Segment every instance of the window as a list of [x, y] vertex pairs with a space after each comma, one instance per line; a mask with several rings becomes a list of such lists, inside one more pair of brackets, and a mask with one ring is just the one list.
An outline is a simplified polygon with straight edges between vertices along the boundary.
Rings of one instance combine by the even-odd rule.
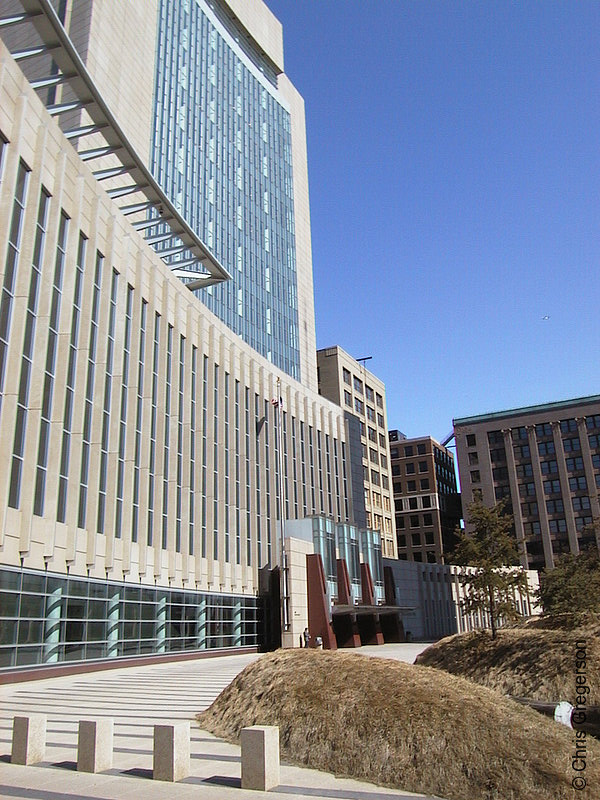
[[521, 507], [523, 516], [538, 516], [538, 507], [537, 502], [530, 502], [528, 503], [524, 503]]
[[560, 499], [548, 500], [546, 502], [546, 506], [548, 514], [560, 513], [564, 512], [563, 500], [559, 498]]
[[383, 408], [383, 400], [382, 395], [381, 395], [378, 393], [376, 393], [376, 403], [379, 408]]
[[359, 424], [361, 435], [363, 437], [367, 436], [366, 435], [366, 427], [364, 423], [365, 422], [360, 421]]
[[364, 403], [360, 400], [357, 398], [355, 398], [355, 409], [357, 413], [364, 414]]
[[379, 427], [384, 428], [385, 426], [384, 422], [384, 418], [382, 414], [377, 414], [377, 419]]
[[575, 419], [569, 419], [565, 420], [560, 420], [560, 427], [561, 433], [577, 432], [577, 423]]
[[[575, 522], [577, 531], [582, 531], [586, 526], [591, 526], [593, 521], [591, 516], [583, 516], [581, 517], [576, 517]], [[593, 534], [591, 544], [594, 544], [595, 534]], [[582, 542], [583, 545], [583, 539]]]
[[507, 485], [500, 485], [495, 488], [495, 496], [496, 500], [500, 500], [505, 497], [510, 497], [510, 487]]
[[539, 535], [541, 532], [541, 526], [539, 521], [531, 521], [533, 522], [528, 522], [524, 524], [524, 531], [527, 536], [535, 535]]
[[387, 475], [382, 475], [382, 487], [385, 489], [389, 489], [389, 480]]
[[[394, 494], [401, 494], [402, 490], [402, 484], [399, 482], [394, 482], [393, 485], [393, 490]], [[392, 473], [394, 468], [392, 466]]]
[[535, 482], [528, 482], [519, 485], [519, 493], [520, 497], [535, 496], [536, 492], [535, 491]]
[[427, 472], [427, 462], [425, 461], [419, 461], [418, 464], [419, 471], [420, 473]]
[[[400, 466], [401, 465], [396, 464], [392, 465], [392, 475], [395, 476], [401, 476], [401, 471]], [[401, 484], [394, 484], [394, 489], [396, 492], [396, 485], [399, 487], [397, 492], [401, 492], [400, 486], [401, 488]]]
[[351, 384], [351, 375], [349, 371], [345, 368], [342, 369], [343, 379], [344, 383], [345, 383], [350, 386]]
[[574, 438], [564, 439], [563, 442], [563, 447], [565, 452], [580, 451], [581, 447], [579, 437], [572, 437]]
[[375, 412], [373, 408], [369, 406], [367, 406], [366, 411], [366, 415], [369, 420], [373, 422], [375, 421]]
[[408, 492], [412, 492], [416, 491], [416, 481], [412, 480], [411, 480], [407, 482], [407, 490]]
[[433, 518], [431, 513], [427, 513], [423, 515], [423, 525], [425, 526], [429, 526], [433, 525]]
[[532, 477], [533, 474], [532, 465], [531, 463], [518, 464], [516, 468], [516, 473], [518, 478], [528, 477]]
[[420, 455], [424, 455], [426, 452], [426, 448], [425, 444], [418, 444], [417, 447], [417, 454]]
[[413, 510], [417, 509], [418, 505], [416, 497], [412, 497], [410, 498], [409, 499], [409, 509]]
[[530, 450], [529, 445], [522, 445], [514, 447], [514, 455], [516, 459], [530, 459]]
[[475, 450], [474, 452], [469, 452], [468, 454], [469, 464], [472, 465], [477, 465], [478, 463], [478, 454]]
[[549, 530], [551, 533], [566, 532], [567, 528], [566, 521], [563, 517], [558, 519], [549, 519]]
[[377, 440], [376, 431], [374, 428], [369, 427], [368, 430], [368, 439], [372, 442], [376, 443]]
[[412, 457], [413, 455], [413, 446], [405, 446], [404, 449], [404, 456], [407, 457]]
[[556, 460], [550, 460], [546, 461], [542, 461], [540, 467], [541, 465], [541, 471], [543, 475], [554, 474], [558, 472], [558, 469]]
[[547, 494], [560, 493], [561, 489], [560, 488], [560, 480], [545, 480], [543, 486], [544, 484], [544, 493]]
[[478, 470], [472, 470], [470, 474], [472, 484], [473, 483], [479, 483], [480, 481], [480, 471]]
[[377, 464], [378, 462], [378, 455], [376, 450], [370, 447], [369, 451], [370, 461]]
[[373, 390], [370, 386], [366, 385], [365, 386], [365, 392], [366, 400], [372, 403], [374, 400], [374, 394]]
[[584, 469], [583, 461], [583, 457], [572, 457], [566, 459], [566, 467], [568, 471], [579, 471]]
[[346, 405], [351, 408], [352, 406], [352, 398], [351, 393], [346, 390], [344, 392], [344, 397], [345, 405]]
[[500, 467], [497, 467], [492, 470], [492, 476], [495, 481], [508, 479], [508, 469], [505, 465]]
[[398, 448], [391, 448], [390, 451], [390, 455], [392, 459], [397, 458], [398, 456]]
[[538, 443], [538, 451], [540, 456], [547, 455], [551, 455], [555, 453], [555, 446], [553, 441], [546, 442], [542, 442]]
[[519, 427], [512, 430], [512, 438], [513, 442], [517, 442], [520, 440], [527, 440], [528, 436], [527, 431], [525, 427]]
[[398, 547], [406, 547], [406, 536], [404, 535], [398, 535], [397, 537], [397, 541]]
[[420, 538], [420, 534], [414, 533], [411, 535], [411, 539], [413, 547], [420, 547], [421, 543]]
[[582, 510], [590, 510], [590, 498], [587, 496], [576, 497], [572, 498], [573, 511]]
[[408, 474], [414, 474], [415, 472], [415, 464], [412, 462], [407, 462], [405, 466], [405, 473]]
[[596, 429], [600, 429], [600, 415], [594, 415], [586, 418], [586, 425], [589, 430]]
[[379, 444], [381, 448], [385, 448], [387, 445], [387, 443], [385, 435], [380, 433], [379, 436]]
[[417, 515], [411, 515], [410, 518], [410, 527], [413, 528], [419, 527], [419, 516]]
[[371, 482], [375, 485], [379, 486], [380, 484], [380, 476], [378, 472], [374, 470], [371, 470]]
[[592, 463], [594, 468], [599, 469], [600, 469], [600, 454], [593, 454], [592, 457]]
[[430, 487], [429, 479], [421, 479], [420, 482], [420, 486], [421, 490], [428, 490]]
[[470, 447], [475, 447], [476, 445], [476, 435], [474, 434], [468, 434], [466, 437], [467, 446]]
[[552, 429], [550, 423], [542, 423], [544, 424], [539, 424], [535, 426], [536, 437], [539, 439], [543, 437], [552, 437]]
[[422, 504], [423, 508], [430, 508], [431, 506], [431, 497], [428, 495], [426, 495], [422, 497]]
[[502, 431], [498, 430], [488, 432], [488, 441], [490, 445], [495, 444], [504, 444], [504, 437]]
[[363, 393], [363, 384], [361, 380], [355, 376], [354, 376], [353, 380], [354, 390], [357, 392]]
[[587, 490], [587, 482], [584, 476], [577, 477], [573, 476], [569, 478], [569, 486], [571, 491]]
[[599, 449], [600, 447], [600, 435], [596, 434], [595, 435], [591, 435], [588, 437], [589, 441], [589, 445], [591, 449]]

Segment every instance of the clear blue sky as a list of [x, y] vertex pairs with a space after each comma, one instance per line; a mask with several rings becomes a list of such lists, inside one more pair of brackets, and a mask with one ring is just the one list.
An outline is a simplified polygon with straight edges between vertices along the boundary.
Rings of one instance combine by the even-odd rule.
[[388, 423], [412, 436], [430, 434], [439, 439], [451, 430], [451, 418], [600, 392], [600, 2], [593, 0], [291, 0], [265, 0], [284, 26], [286, 71], [304, 97], [306, 105], [318, 347], [338, 344], [356, 357], [373, 356], [368, 365], [387, 385]]

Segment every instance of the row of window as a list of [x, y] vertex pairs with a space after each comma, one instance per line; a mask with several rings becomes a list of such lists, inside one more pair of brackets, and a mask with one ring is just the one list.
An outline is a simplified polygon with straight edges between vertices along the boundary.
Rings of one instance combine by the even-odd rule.
[[[352, 376], [350, 371], [343, 366], [342, 371], [343, 381], [349, 386], [353, 386], [354, 391], [362, 395], [363, 393], [363, 381], [357, 376]], [[383, 399], [382, 395], [374, 391], [368, 384], [364, 384], [364, 394], [367, 402], [375, 403], [379, 408], [383, 409]]]
[[[548, 529], [551, 534], [563, 533], [568, 531], [567, 523], [565, 518], [552, 518], [548, 520]], [[541, 536], [541, 522], [537, 520], [525, 522], [523, 526], [525, 535], [528, 536]], [[584, 531], [584, 529], [589, 529], [592, 523], [592, 517], [588, 515], [575, 517], [575, 527], [578, 532]], [[528, 550], [531, 550], [528, 542]]]
[[[434, 545], [434, 535], [433, 531], [427, 531], [422, 534], [420, 533], [414, 533], [410, 535], [410, 540], [412, 547], [418, 547]], [[407, 537], [404, 533], [397, 536], [398, 547], [403, 548], [407, 547]]]
[[431, 527], [433, 524], [433, 515], [428, 513], [405, 516], [401, 515], [396, 515], [396, 530], [405, 530], [407, 518], [409, 523], [409, 528], [426, 527]]
[[[278, 471], [277, 438], [269, 444], [269, 426], [257, 424], [273, 417], [273, 407], [210, 362], [157, 313], [152, 315], [144, 298], [140, 298], [115, 269], [109, 268], [101, 252], [91, 252], [84, 232], [71, 230], [71, 219], [60, 208], [53, 254], [46, 253], [47, 222], [51, 215], [52, 198], [44, 186], [39, 190], [32, 256], [27, 265], [20, 265], [23, 218], [30, 182], [30, 169], [20, 160], [15, 178], [8, 246], [0, 304], [0, 403], [4, 388], [9, 336], [14, 319], [13, 294], [17, 267], [27, 272], [28, 288], [20, 362], [9, 478], [9, 505], [18, 509], [30, 503], [34, 514], [71, 522], [79, 527], [167, 547], [168, 536], [173, 536], [173, 548], [182, 553], [184, 534], [188, 552], [242, 563], [242, 552], [248, 565], [253, 558], [251, 538], [256, 529], [259, 562], [270, 556], [274, 511], [270, 503], [271, 470]], [[295, 517], [323, 510], [343, 518], [348, 514], [347, 493], [336, 488], [346, 482], [344, 444], [283, 413], [284, 464], [288, 480], [292, 470], [297, 479], [286, 499], [286, 516]], [[49, 328], [41, 351], [37, 327], [42, 282], [47, 279]], [[38, 358], [42, 376], [42, 405], [33, 413], [29, 397], [34, 361]], [[75, 245], [69, 295], [62, 298], [68, 238]], [[67, 332], [68, 355], [62, 364], [57, 358], [58, 330]], [[34, 433], [36, 440], [30, 474], [25, 470], [24, 447]], [[116, 504], [109, 520], [107, 497], [113, 481]], [[85, 325], [82, 316], [82, 296], [90, 296], [90, 310]], [[250, 468], [252, 446], [265, 457], [256, 459], [257, 475]], [[251, 483], [256, 483], [256, 515], [251, 519]], [[147, 447], [142, 438], [144, 414], [150, 421]], [[213, 483], [212, 526], [206, 501]], [[126, 469], [127, 444], [131, 453], [132, 483]], [[245, 483], [245, 509], [240, 495], [233, 509], [230, 498], [244, 493], [240, 483]], [[80, 381], [81, 407], [75, 407], [76, 380]], [[212, 475], [208, 474], [210, 440], [213, 445]], [[0, 163], [4, 160], [6, 141], [0, 137]], [[109, 469], [109, 455], [116, 452], [115, 472]], [[222, 418], [215, 412], [223, 396], [225, 408]], [[192, 392], [184, 392], [184, 379], [190, 377]], [[54, 474], [47, 469], [51, 458], [57, 462]], [[201, 398], [203, 413], [197, 415], [196, 402]], [[99, 427], [99, 438], [94, 442], [94, 425]], [[260, 508], [266, 495], [267, 515]], [[108, 304], [101, 303], [104, 288]], [[215, 421], [208, 435], [210, 416]], [[102, 353], [102, 373], [97, 361]]]
[[[417, 491], [417, 482], [414, 480], [408, 480], [405, 485], [405, 491], [409, 493]], [[429, 478], [419, 480], [419, 490], [430, 490], [430, 482]], [[402, 495], [402, 483], [398, 482], [394, 482], [393, 487], [394, 495]]]
[[255, 597], [209, 594], [66, 577], [54, 574], [0, 569], [0, 667], [26, 666], [157, 653], [258, 645], [258, 605]]
[[415, 446], [411, 445], [407, 445], [402, 448], [394, 447], [390, 449], [390, 453], [392, 458], [402, 457], [400, 450], [402, 449], [404, 457], [412, 457], [415, 453], [415, 449], [417, 455], [426, 455], [426, 446], [423, 442]]
[[[576, 419], [572, 418], [559, 421], [558, 423], [542, 423], [535, 425], [535, 433], [538, 440], [546, 438], [551, 438], [553, 435], [553, 426], [558, 425], [562, 434], [574, 433], [578, 433], [579, 430]], [[511, 429], [511, 435], [513, 442], [528, 441], [529, 437], [527, 427], [522, 426], [517, 428]], [[504, 444], [504, 433], [500, 430], [496, 430], [487, 432], [488, 444], [492, 445], [499, 444]], [[588, 430], [596, 430], [600, 429], [600, 414], [585, 417], [585, 423]], [[477, 447], [477, 434], [467, 434], [466, 439], [467, 447]]]

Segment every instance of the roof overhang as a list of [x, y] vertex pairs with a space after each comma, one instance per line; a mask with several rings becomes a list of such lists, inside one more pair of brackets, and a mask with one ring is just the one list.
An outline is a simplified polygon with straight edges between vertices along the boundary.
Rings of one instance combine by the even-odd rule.
[[[153, 250], [159, 255], [170, 270], [192, 290], [203, 288], [231, 279], [230, 275], [191, 228], [161, 188], [117, 122], [80, 57], [49, 0], [19, 0], [24, 12], [0, 18], [0, 29], [18, 25], [32, 25], [41, 44], [19, 51], [10, 51], [17, 62], [50, 56], [54, 66], [50, 75], [41, 75], [29, 81], [35, 90], [46, 90], [54, 86], [68, 85], [74, 95], [68, 102], [45, 105], [53, 117], [84, 109], [90, 122], [63, 132], [71, 142], [79, 141], [94, 134], [99, 134], [105, 143], [87, 150], [77, 150], [83, 161], [89, 162], [96, 179], [109, 185], [114, 178], [120, 182], [106, 190]], [[102, 167], [94, 170], [93, 162], [98, 159]]]

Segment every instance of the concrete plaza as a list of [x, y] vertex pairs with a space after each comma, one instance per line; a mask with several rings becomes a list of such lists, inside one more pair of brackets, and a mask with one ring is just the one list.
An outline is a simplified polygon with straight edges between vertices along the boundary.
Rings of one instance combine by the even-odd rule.
[[[198, 797], [228, 800], [256, 797], [265, 793], [240, 789], [240, 749], [201, 730], [194, 721], [195, 714], [206, 708], [243, 668], [260, 656], [252, 654], [227, 656], [120, 669], [3, 685], [0, 689], [0, 796], [20, 800], [125, 800], [142, 796], [147, 800], [189, 799]], [[363, 782], [336, 778], [328, 773], [282, 764], [280, 785], [267, 794], [283, 798], [325, 798], [339, 800], [376, 800], [390, 797], [398, 800], [425, 796], [382, 788]], [[191, 721], [191, 775], [182, 781], [171, 784], [152, 780], [153, 725], [181, 720]], [[97, 775], [76, 772], [78, 720], [108, 718], [114, 719], [114, 760], [112, 769]], [[34, 766], [18, 766], [10, 763], [12, 717], [42, 712], [48, 719], [46, 761]], [[363, 653], [411, 661], [425, 645], [407, 644], [360, 649]]]

